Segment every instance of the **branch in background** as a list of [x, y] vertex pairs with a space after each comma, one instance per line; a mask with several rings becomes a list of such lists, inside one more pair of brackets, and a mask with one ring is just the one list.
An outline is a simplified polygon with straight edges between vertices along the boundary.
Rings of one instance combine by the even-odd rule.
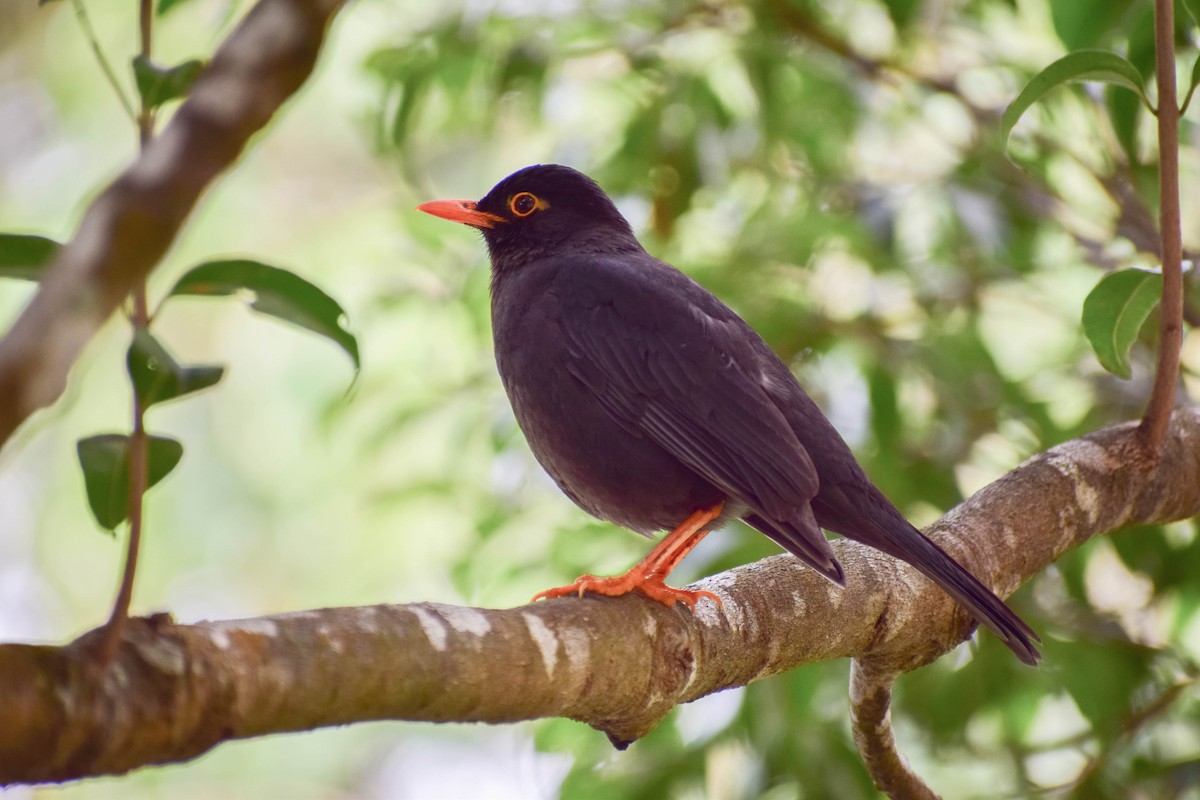
[[[792, 33], [853, 64], [873, 81], [895, 84], [902, 79], [931, 92], [951, 95], [968, 111], [980, 131], [994, 131], [1002, 117], [999, 110], [978, 105], [963, 93], [953, 80], [926, 75], [900, 62], [869, 57], [858, 52], [846, 41], [795, 7], [777, 1], [774, 8]], [[1136, 189], [1127, 164], [1110, 175], [1094, 175], [1119, 210], [1114, 225], [1116, 235], [1128, 239], [1138, 251], [1162, 258], [1162, 245], [1155, 219]], [[1036, 216], [1052, 215], [1071, 203], [1031, 175], [1005, 160], [1005, 178], [1021, 190], [1018, 196]], [[1114, 268], [1101, 249], [1091, 247], [1078, 233], [1068, 230], [1068, 234], [1079, 242], [1093, 264], [1104, 269]], [[1081, 159], [1063, 150], [1085, 169], [1091, 171]]]
[[91, 204], [75, 236], [48, 268], [35, 296], [0, 344], [0, 444], [33, 412], [54, 402], [63, 391], [71, 365], [98, 328], [162, 258], [203, 191], [216, 176], [234, 162], [253, 134], [262, 128], [311, 73], [332, 14], [342, 5], [342, 0], [261, 0], [220, 48], [165, 131], [147, 146], [136, 161]]
[[1158, 718], [1163, 716], [1177, 703], [1188, 696], [1191, 690], [1195, 688], [1196, 679], [1190, 675], [1178, 679], [1161, 692], [1142, 708], [1122, 720], [1120, 725], [1114, 727], [1115, 735], [1099, 752], [1091, 756], [1085, 768], [1068, 784], [1054, 788], [1065, 794], [1078, 787], [1082, 787], [1096, 775], [1100, 773], [1120, 746], [1126, 745], [1141, 734], [1145, 728]]
[[[975, 624], [955, 602], [907, 565], [854, 542], [833, 543], [847, 574], [847, 587], [840, 590], [789, 556], [777, 556], [709, 578], [698, 585], [722, 596], [723, 606], [701, 602], [694, 614], [637, 597], [562, 599], [503, 611], [428, 604], [329, 609], [239, 621], [175, 625], [164, 619], [133, 620], [109, 669], [97, 670], [88, 654], [98, 630], [65, 647], [0, 645], [0, 684], [6, 691], [0, 710], [0, 783], [63, 780], [194, 758], [222, 741], [378, 719], [504, 723], [541, 717], [567, 717], [589, 723], [622, 747], [650, 731], [675, 705], [810, 663], [848, 656], [856, 659], [856, 736], [869, 767], [902, 763], [886, 723], [891, 678], [938, 658], [969, 636]], [[1200, 409], [1177, 412], [1158, 468], [1148, 472], [1138, 459], [1135, 423], [1105, 429], [1038, 455], [947, 514], [929, 530], [932, 537], [1003, 597], [1082, 541], [1127, 525], [1159, 523], [1200, 514]]]

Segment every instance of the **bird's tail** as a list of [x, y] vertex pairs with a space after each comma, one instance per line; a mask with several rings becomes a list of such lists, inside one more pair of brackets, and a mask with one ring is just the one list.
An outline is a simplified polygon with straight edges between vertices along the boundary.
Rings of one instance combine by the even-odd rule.
[[[874, 538], [864, 542], [910, 564], [939, 586], [1000, 638], [1022, 662], [1035, 667], [1041, 655], [1033, 643], [1041, 641], [1034, 630], [1018, 616], [986, 586], [932, 541], [895, 512], [895, 516], [908, 528], [902, 538], [889, 533], [898, 522], [894, 522]], [[862, 537], [851, 534], [851, 538], [858, 539]]]

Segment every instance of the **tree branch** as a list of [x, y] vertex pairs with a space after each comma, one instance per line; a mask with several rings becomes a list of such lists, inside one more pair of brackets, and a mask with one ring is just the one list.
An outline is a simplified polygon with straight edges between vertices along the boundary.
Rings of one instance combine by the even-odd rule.
[[[428, 604], [329, 609], [238, 621], [175, 625], [164, 616], [132, 621], [113, 663], [102, 671], [88, 655], [97, 630], [66, 646], [0, 645], [0, 684], [6, 691], [0, 710], [0, 783], [73, 779], [193, 758], [221, 741], [375, 719], [506, 722], [559, 715], [587, 722], [622, 747], [651, 730], [675, 705], [809, 663], [841, 657], [856, 658], [855, 714], [868, 765], [898, 760], [886, 721], [890, 677], [930, 662], [968, 637], [975, 624], [950, 598], [906, 565], [868, 548], [842, 539], [834, 544], [849, 583], [841, 590], [785, 554], [714, 576], [698, 584], [722, 596], [723, 606], [702, 602], [694, 612], [664, 607], [639, 597], [564, 599], [501, 611]], [[1136, 423], [1107, 428], [1038, 455], [953, 510], [929, 530], [932, 537], [1002, 596], [1086, 539], [1128, 525], [1166, 522], [1200, 514], [1200, 410], [1188, 409], [1176, 413], [1159, 467], [1147, 472], [1137, 453]]]
[[893, 673], [874, 670], [863, 661], [856, 658], [852, 664], [850, 687], [851, 710], [854, 741], [866, 767], [876, 786], [890, 797], [911, 800], [932, 800], [938, 797], [909, 766], [897, 748], [890, 716], [892, 691], [897, 675]]
[[206, 186], [238, 157], [251, 136], [263, 127], [312, 72], [331, 15], [342, 5], [342, 0], [261, 0], [220, 48], [165, 131], [147, 146], [138, 159], [92, 202], [75, 235], [48, 268], [33, 299], [0, 344], [0, 445], [33, 412], [54, 402], [65, 387], [68, 372], [84, 346], [113, 311], [162, 258]]
[[[916, 71], [898, 61], [873, 58], [859, 53], [845, 40], [820, 25], [816, 20], [788, 4], [776, 2], [774, 6], [779, 19], [790, 32], [853, 64], [872, 81], [895, 85], [900, 78], [931, 92], [951, 94], [970, 114], [981, 131], [994, 131], [1001, 117], [1001, 110], [981, 106], [964, 93], [953, 80]], [[1103, 187], [1119, 210], [1113, 226], [1115, 234], [1127, 239], [1141, 252], [1163, 257], [1163, 241], [1155, 218], [1138, 192], [1128, 165], [1117, 158], [1117, 168], [1110, 174], [1097, 174], [1069, 150], [1062, 150], [1090, 172]], [[1064, 206], [1070, 206], [1072, 201], [1016, 165], [1004, 160], [1002, 177], [1020, 191], [1017, 196], [1034, 215], [1044, 216], [1056, 213]], [[1102, 249], [1068, 226], [1067, 232], [1085, 251], [1091, 263], [1105, 269], [1114, 268]], [[1177, 133], [1179, 112], [1175, 112], [1173, 121], [1167, 122], [1176, 132], [1164, 134], [1160, 124], [1160, 151], [1165, 151], [1163, 137], [1175, 143], [1173, 150], [1166, 158], [1174, 158], [1177, 185]], [[1156, 37], [1171, 36], [1159, 32], [1172, 30], [1170, 24], [1159, 26], [1156, 20]], [[1174, 46], [1165, 60], [1156, 52], [1159, 61], [1174, 65]], [[1172, 69], [1172, 86], [1169, 90], [1174, 97], [1174, 74]], [[1155, 46], [1170, 45], [1169, 38]], [[1176, 185], [1174, 205], [1178, 205]], [[1165, 422], [1166, 413], [1159, 419]], [[1162, 202], [1164, 208], [1171, 204]]]

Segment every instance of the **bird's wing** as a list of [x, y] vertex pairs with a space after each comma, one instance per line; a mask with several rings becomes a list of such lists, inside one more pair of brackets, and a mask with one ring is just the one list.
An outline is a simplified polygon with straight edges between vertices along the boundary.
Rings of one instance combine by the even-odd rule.
[[643, 261], [613, 260], [601, 263], [594, 259], [560, 266], [564, 277], [557, 288], [562, 310], [560, 323], [569, 357], [566, 369], [585, 385], [615, 420], [648, 436], [703, 477], [781, 528], [771, 537], [827, 574], [836, 570], [836, 562], [808, 507], [818, 488], [817, 472], [808, 454], [765, 388], [772, 381], [793, 379], [746, 325], [708, 292], [677, 271], [645, 256]]

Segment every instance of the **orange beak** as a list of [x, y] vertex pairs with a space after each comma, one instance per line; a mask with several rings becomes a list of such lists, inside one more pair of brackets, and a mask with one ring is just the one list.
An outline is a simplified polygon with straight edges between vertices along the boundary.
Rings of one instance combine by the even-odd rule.
[[417, 210], [445, 219], [482, 229], [489, 229], [494, 228], [496, 224], [506, 222], [505, 218], [491, 213], [478, 210], [476, 202], [464, 200], [437, 200], [424, 203], [418, 206]]

